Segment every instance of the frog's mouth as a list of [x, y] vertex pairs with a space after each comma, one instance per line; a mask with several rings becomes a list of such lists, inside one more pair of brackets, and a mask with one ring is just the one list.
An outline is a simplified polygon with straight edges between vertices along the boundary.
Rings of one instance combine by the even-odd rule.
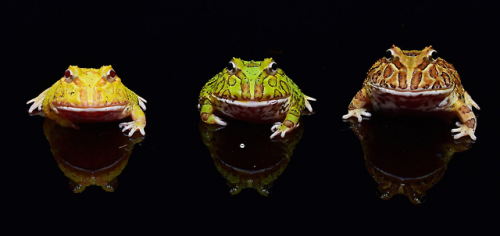
[[262, 101], [242, 100], [233, 100], [222, 98], [217, 97], [217, 98], [220, 102], [235, 106], [249, 108], [256, 108], [267, 107], [271, 106], [280, 105], [286, 102], [289, 98], [290, 97], [284, 98], [279, 99]]
[[98, 112], [117, 112], [122, 111], [124, 110], [126, 106], [124, 105], [116, 105], [118, 106], [100, 107], [76, 107], [60, 106], [56, 106], [56, 109], [60, 111], [71, 112], [85, 112], [89, 113]]
[[102, 103], [99, 101], [94, 101], [94, 103], [86, 101], [82, 102], [81, 104], [64, 101], [54, 101], [50, 106], [56, 113], [60, 112], [67, 113], [80, 113], [78, 114], [87, 113], [91, 114], [94, 113], [99, 113], [120, 112], [124, 111], [127, 107], [127, 103], [120, 102]]
[[59, 116], [64, 117], [68, 119], [73, 122], [85, 122], [90, 123], [97, 122], [112, 121], [116, 120], [121, 119], [129, 115], [128, 111], [130, 111], [126, 105], [115, 105], [99, 107], [79, 107], [60, 105], [55, 105], [55, 104], [50, 107], [52, 111]]
[[227, 116], [237, 119], [257, 123], [268, 123], [283, 120], [286, 115], [288, 111], [289, 105], [289, 98], [283, 98], [279, 99], [262, 101], [240, 100], [234, 100], [222, 98], [218, 98], [217, 104], [218, 110]]
[[411, 97], [424, 96], [429, 96], [438, 95], [449, 94], [455, 88], [453, 87], [452, 87], [444, 89], [434, 89], [418, 90], [414, 91], [410, 90], [395, 89], [383, 87], [376, 85], [372, 86], [376, 92], [383, 94], [391, 94], [399, 96]]

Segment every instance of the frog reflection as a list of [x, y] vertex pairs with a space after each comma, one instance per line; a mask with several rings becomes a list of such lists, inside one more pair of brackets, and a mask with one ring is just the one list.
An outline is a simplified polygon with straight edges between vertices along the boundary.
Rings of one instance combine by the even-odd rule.
[[101, 186], [105, 191], [112, 192], [117, 188], [117, 176], [121, 174], [128, 162], [129, 157], [135, 144], [143, 141], [144, 137], [140, 135], [135, 134], [130, 138], [122, 134], [120, 130], [116, 128], [115, 122], [110, 123], [90, 124], [81, 124], [80, 130], [64, 128], [60, 126], [53, 120], [46, 118], [43, 125], [44, 133], [50, 144], [51, 150], [57, 162], [59, 167], [69, 179], [69, 185], [70, 189], [77, 193], [83, 192], [87, 186], [94, 185]]
[[199, 124], [200, 133], [203, 141], [208, 148], [217, 169], [227, 181], [232, 195], [238, 194], [243, 188], [254, 188], [262, 195], [267, 196], [269, 193], [269, 189], [277, 178], [285, 169], [289, 161], [295, 147], [301, 138], [304, 128], [303, 123], [296, 129], [292, 132], [288, 133], [285, 138], [276, 138], [271, 141], [268, 137], [269, 129], [267, 125], [249, 123], [235, 120], [227, 127], [207, 124], [200, 121]]
[[380, 116], [364, 120], [360, 123], [356, 120], [350, 118], [351, 127], [361, 142], [363, 149], [366, 167], [370, 174], [378, 184], [377, 194], [382, 200], [387, 200], [396, 194], [406, 195], [413, 204], [420, 204], [426, 200], [426, 191], [432, 187], [441, 180], [454, 153], [464, 151], [472, 147], [473, 141], [469, 138], [454, 139], [448, 131], [452, 128], [452, 124], [439, 120], [410, 117], [391, 118]]

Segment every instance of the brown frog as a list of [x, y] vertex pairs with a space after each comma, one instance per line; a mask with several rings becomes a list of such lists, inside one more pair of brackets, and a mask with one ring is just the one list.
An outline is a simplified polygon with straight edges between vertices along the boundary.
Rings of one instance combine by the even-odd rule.
[[479, 106], [464, 89], [459, 76], [453, 65], [441, 58], [435, 57], [436, 51], [430, 46], [420, 51], [416, 50], [402, 50], [394, 45], [389, 49], [391, 56], [387, 58], [381, 58], [370, 68], [362, 89], [353, 98], [348, 108], [348, 114], [344, 115], [343, 120], [356, 116], [361, 123], [362, 116], [372, 116], [368, 111], [372, 109], [394, 114], [437, 114], [449, 117], [458, 116], [461, 122], [455, 124], [459, 127], [451, 130], [455, 139], [468, 135], [476, 141], [475, 131], [477, 126], [477, 119], [472, 110], [472, 106], [479, 110]]

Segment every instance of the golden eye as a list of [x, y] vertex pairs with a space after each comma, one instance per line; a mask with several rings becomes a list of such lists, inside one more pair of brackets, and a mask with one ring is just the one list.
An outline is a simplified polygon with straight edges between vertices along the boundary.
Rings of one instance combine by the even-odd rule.
[[73, 72], [69, 69], [68, 68], [65, 72], [65, 76], [64, 74], [67, 83], [69, 83], [73, 82], [74, 78]]
[[232, 61], [230, 61], [227, 67], [227, 70], [229, 73], [234, 75], [237, 71], [237, 68], [234, 62]]
[[276, 62], [271, 62], [268, 66], [267, 71], [268, 69], [268, 73], [273, 75], [277, 72], [278, 66]]
[[116, 76], [116, 72], [112, 69], [111, 69], [107, 72], [106, 76], [106, 80], [107, 78], [108, 82], [112, 82], [114, 81]]

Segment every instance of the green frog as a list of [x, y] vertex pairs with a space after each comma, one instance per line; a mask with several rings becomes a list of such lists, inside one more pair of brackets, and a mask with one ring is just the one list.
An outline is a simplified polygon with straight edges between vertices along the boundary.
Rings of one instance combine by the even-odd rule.
[[290, 132], [299, 126], [299, 118], [306, 107], [311, 113], [313, 110], [308, 100], [316, 101], [316, 99], [305, 95], [299, 88], [283, 71], [272, 58], [268, 58], [262, 61], [244, 61], [238, 58], [233, 58], [225, 69], [216, 75], [209, 81], [205, 84], [200, 93], [198, 109], [200, 109], [200, 115], [203, 122], [210, 124], [227, 125], [227, 123], [217, 115], [221, 114], [228, 117], [255, 123], [271, 123], [275, 122], [271, 129], [273, 133], [270, 137], [271, 139], [278, 135], [285, 138], [285, 134]]

